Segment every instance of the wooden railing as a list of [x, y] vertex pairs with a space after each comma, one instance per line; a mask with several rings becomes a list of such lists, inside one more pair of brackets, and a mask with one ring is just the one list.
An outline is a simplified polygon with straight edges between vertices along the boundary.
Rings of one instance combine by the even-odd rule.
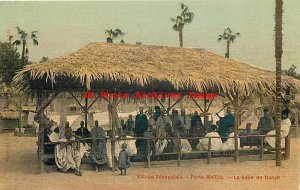
[[[207, 155], [207, 164], [210, 164], [212, 159], [212, 154], [215, 153], [229, 152], [236, 151], [240, 151], [255, 150], [259, 151], [260, 155], [260, 160], [263, 160], [264, 152], [264, 138], [267, 137], [275, 137], [275, 135], [270, 136], [264, 135], [244, 135], [242, 136], [238, 136], [238, 139], [244, 138], [259, 137], [260, 141], [260, 145], [256, 148], [248, 149], [243, 149], [221, 150], [212, 150], [212, 139], [215, 138], [224, 138], [222, 137], [166, 137], [162, 138], [154, 137], [149, 138], [143, 137], [132, 137], [128, 138], [124, 137], [112, 138], [107, 137], [105, 138], [95, 138], [98, 140], [106, 140], [110, 139], [112, 143], [112, 146], [116, 144], [112, 142], [124, 140], [136, 140], [138, 139], [147, 140], [147, 152], [146, 150], [147, 155], [145, 155], [147, 160], [147, 167], [151, 168], [151, 157], [150, 142], [153, 140], [164, 140], [162, 139], [171, 140], [176, 140], [185, 139], [189, 140], [198, 139], [196, 140], [208, 138], [209, 139], [208, 148], [207, 150], [201, 151], [193, 151], [189, 153], [183, 153], [185, 154], [202, 153], [206, 153]], [[82, 142], [93, 140], [93, 138], [81, 138], [83, 139], [74, 140], [70, 140], [66, 142], [45, 142], [44, 145], [52, 145], [69, 143], [69, 144], [77, 142], [77, 143]], [[175, 156], [177, 154], [178, 159], [177, 160], [177, 164], [179, 167], [182, 159], [182, 152], [181, 143], [180, 141], [179, 145], [177, 152], [173, 152]], [[113, 161], [115, 156], [115, 151], [112, 151], [112, 157]], [[223, 137], [228, 139], [232, 138], [236, 138], [234, 137]], [[115, 150], [115, 147], [112, 147], [112, 150], [114, 150]], [[112, 169], [114, 170], [114, 164]], [[270, 150], [275, 150], [273, 149], [267, 149]]]

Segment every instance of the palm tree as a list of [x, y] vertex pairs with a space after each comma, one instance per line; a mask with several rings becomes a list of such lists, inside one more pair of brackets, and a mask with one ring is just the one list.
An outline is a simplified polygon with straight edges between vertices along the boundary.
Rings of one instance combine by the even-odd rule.
[[39, 62], [40, 63], [42, 63], [48, 61], [50, 59], [46, 56], [43, 56]]
[[121, 29], [118, 28], [114, 30], [110, 29], [105, 30], [105, 34], [108, 35], [107, 40], [106, 38], [107, 42], [108, 43], [113, 43], [113, 39], [117, 38], [117, 37], [125, 35], [126, 34], [122, 32]]
[[[15, 40], [11, 45], [18, 46], [22, 45], [22, 50], [21, 59], [23, 64], [25, 64], [27, 58], [28, 61], [28, 57], [29, 51], [27, 45], [27, 40], [31, 39], [34, 45], [38, 46], [37, 35], [38, 31], [32, 31], [31, 33], [27, 33], [18, 26], [15, 28], [17, 29], [17, 33], [19, 37], [19, 39]], [[14, 39], [13, 38], [13, 36], [10, 36], [10, 40]], [[26, 60], [25, 58], [26, 55]]]
[[188, 7], [185, 4], [181, 3], [181, 9], [182, 11], [180, 15], [179, 15], [175, 18], [171, 18], [171, 21], [174, 23], [172, 29], [173, 27], [173, 30], [178, 32], [179, 33], [179, 37], [180, 47], [183, 47], [183, 29], [185, 24], [187, 23], [191, 23], [193, 21], [194, 13], [190, 11]]
[[235, 33], [233, 33], [233, 32], [229, 27], [225, 29], [224, 30], [223, 34], [220, 34], [218, 38], [219, 43], [221, 40], [225, 40], [227, 44], [227, 52], [225, 54], [225, 58], [229, 58], [230, 46], [231, 41], [233, 43], [237, 37], [238, 36], [242, 35], [239, 32]]
[[283, 0], [276, 0], [275, 11], [275, 49], [276, 69], [276, 101], [275, 108], [276, 112], [275, 115], [276, 139], [275, 143], [276, 155], [275, 159], [276, 161], [276, 166], [281, 166], [281, 140], [280, 136], [281, 132], [280, 133], [281, 127], [281, 76], [282, 72], [281, 69], [281, 65], [282, 51], [283, 53], [282, 46], [282, 22], [283, 4]]

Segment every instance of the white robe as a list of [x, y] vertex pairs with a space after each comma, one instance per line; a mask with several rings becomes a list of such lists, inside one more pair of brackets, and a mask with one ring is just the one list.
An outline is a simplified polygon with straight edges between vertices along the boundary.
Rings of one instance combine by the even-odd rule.
[[[230, 150], [235, 150], [235, 138], [228, 138], [227, 141], [222, 144], [222, 146], [221, 150], [225, 150], [223, 151]], [[238, 144], [238, 150], [240, 147], [240, 140], [241, 139], [237, 138]], [[229, 137], [234, 137], [234, 133], [233, 132], [229, 134]]]
[[[285, 137], [288, 136], [291, 125], [291, 121], [287, 118], [288, 119], [281, 120], [281, 146], [282, 148], [285, 147]], [[275, 148], [275, 137], [266, 137], [265, 140], [272, 148]], [[269, 132], [268, 131], [267, 136], [270, 135], [274, 135], [276, 134], [276, 130], [273, 130]]]
[[[115, 153], [114, 155], [117, 160], [118, 160], [120, 151], [122, 150], [122, 144], [125, 143], [127, 144], [127, 150], [131, 156], [132, 155], [137, 154], [137, 149], [135, 143], [136, 140], [119, 140], [121, 141], [116, 141], [115, 146]], [[112, 140], [108, 139], [106, 145], [107, 152], [108, 162], [109, 167], [112, 167], [112, 158], [111, 145], [111, 141]], [[126, 136], [126, 138], [133, 138], [130, 136]]]
[[168, 118], [170, 117], [165, 115], [163, 116], [159, 116], [157, 119], [156, 123], [155, 123], [157, 130], [157, 137], [161, 137], [165, 135], [166, 133], [166, 126], [168, 125], [172, 127], [172, 122], [170, 118]]
[[181, 139], [181, 152], [184, 153], [190, 153], [192, 150], [191, 146], [187, 139]]
[[182, 123], [185, 130], [190, 130], [191, 128], [191, 119], [189, 118], [190, 117], [186, 115], [184, 120], [184, 118], [181, 114], [179, 117]]
[[[216, 150], [214, 151], [220, 150], [222, 146], [222, 142], [220, 136], [217, 132], [210, 132], [205, 135], [205, 137], [219, 137], [217, 138], [211, 138], [211, 150]], [[200, 150], [208, 150], [209, 138], [202, 138], [204, 139], [200, 139], [198, 144], [197, 147]]]
[[158, 155], [162, 154], [168, 143], [169, 142], [165, 139], [160, 139], [162, 140], [158, 140], [155, 144], [155, 150], [156, 148], [155, 154]]

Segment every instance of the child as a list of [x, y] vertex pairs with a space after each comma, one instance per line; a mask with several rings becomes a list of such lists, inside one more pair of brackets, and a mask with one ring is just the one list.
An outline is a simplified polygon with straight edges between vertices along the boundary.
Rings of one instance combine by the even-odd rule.
[[[128, 151], [126, 151], [127, 147], [127, 144], [125, 143], [122, 144], [122, 149], [119, 154], [119, 163], [118, 167], [121, 171], [121, 174], [119, 175], [126, 175], [126, 169], [130, 167], [131, 163], [130, 165], [130, 159]], [[124, 174], [123, 172], [124, 169]]]

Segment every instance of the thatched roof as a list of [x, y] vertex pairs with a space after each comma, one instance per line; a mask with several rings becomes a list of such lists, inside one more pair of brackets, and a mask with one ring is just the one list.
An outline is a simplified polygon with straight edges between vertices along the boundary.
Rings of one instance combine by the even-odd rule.
[[3, 119], [19, 119], [19, 115], [20, 116], [18, 111], [6, 110], [4, 111], [0, 111], [0, 118]]
[[[19, 90], [28, 91], [39, 88], [46, 89], [61, 89], [65, 91], [72, 90], [84, 90], [86, 84], [87, 89], [96, 90], [110, 90], [127, 91], [141, 89], [147, 91], [197, 91], [201, 92], [206, 91], [225, 92], [235, 89], [239, 89], [239, 94], [246, 94], [254, 90], [264, 91], [267, 90], [275, 90], [275, 72], [268, 71], [248, 65], [232, 59], [227, 59], [221, 56], [200, 49], [182, 48], [171, 47], [121, 44], [91, 43], [75, 52], [70, 54], [53, 59], [43, 63], [29, 65], [17, 74], [14, 80]], [[300, 81], [295, 79], [283, 76], [283, 85], [291, 84], [293, 89], [300, 89]]]
[[25, 106], [22, 106], [22, 111], [29, 111], [34, 112], [36, 110], [36, 106], [34, 105], [29, 105]]

